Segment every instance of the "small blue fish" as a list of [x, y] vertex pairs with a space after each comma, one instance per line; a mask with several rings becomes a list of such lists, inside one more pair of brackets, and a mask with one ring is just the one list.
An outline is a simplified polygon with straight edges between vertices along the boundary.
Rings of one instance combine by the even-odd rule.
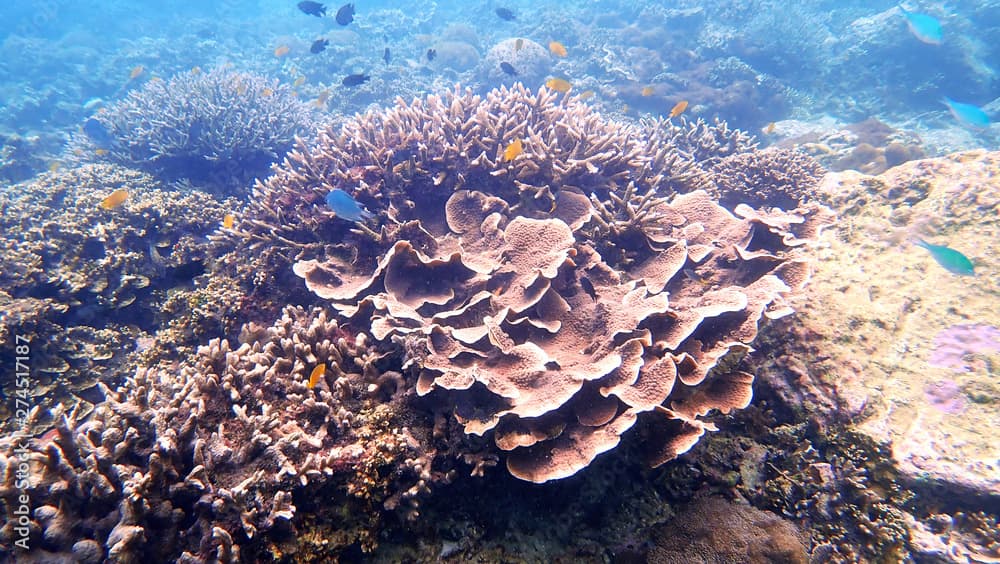
[[943, 34], [941, 25], [938, 19], [927, 14], [907, 11], [901, 4], [897, 6], [903, 14], [907, 21], [908, 26], [912, 34], [920, 41], [928, 44], [937, 45], [941, 43]]
[[333, 189], [326, 197], [326, 202], [339, 218], [350, 221], [359, 222], [371, 218], [372, 214], [366, 210], [350, 195], [346, 192], [340, 189]]
[[919, 239], [913, 242], [914, 244], [928, 250], [933, 258], [944, 268], [953, 274], [974, 276], [974, 266], [970, 259], [960, 252], [945, 246], [934, 245]]
[[942, 101], [949, 109], [952, 114], [957, 120], [963, 124], [982, 129], [988, 128], [990, 124], [990, 119], [987, 113], [979, 107], [971, 104], [957, 102], [945, 96]]

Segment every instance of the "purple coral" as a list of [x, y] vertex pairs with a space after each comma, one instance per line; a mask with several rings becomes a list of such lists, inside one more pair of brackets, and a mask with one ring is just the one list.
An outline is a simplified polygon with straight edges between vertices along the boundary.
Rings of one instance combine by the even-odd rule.
[[986, 324], [955, 324], [941, 331], [935, 336], [933, 351], [928, 359], [928, 364], [933, 367], [946, 368], [961, 372], [971, 372], [971, 367], [965, 356], [975, 354], [988, 354], [1000, 351], [1000, 329], [994, 326]]

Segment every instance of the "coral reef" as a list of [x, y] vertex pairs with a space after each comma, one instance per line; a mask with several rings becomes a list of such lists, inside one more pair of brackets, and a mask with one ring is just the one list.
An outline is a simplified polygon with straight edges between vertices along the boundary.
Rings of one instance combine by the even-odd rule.
[[206, 72], [196, 71], [180, 73], [167, 80], [150, 80], [121, 100], [94, 115], [88, 122], [87, 133], [76, 134], [68, 155], [80, 161], [107, 161], [146, 171], [165, 181], [185, 179], [229, 195], [246, 195], [254, 178], [266, 176], [271, 164], [277, 162], [292, 146], [296, 136], [310, 136], [322, 123], [313, 107], [299, 100], [290, 86], [256, 75], [221, 67]]
[[[238, 211], [238, 202], [232, 199], [220, 201], [203, 192], [166, 191], [149, 175], [109, 164], [95, 164], [44, 175], [0, 193], [0, 230], [4, 251], [0, 256], [0, 278], [5, 326], [0, 351], [13, 351], [15, 334], [32, 342], [33, 394], [46, 408], [61, 402], [96, 401], [101, 397], [95, 382], [118, 383], [126, 369], [135, 338], [146, 338], [172, 323], [176, 330], [162, 336], [156, 351], [177, 358], [193, 351], [196, 344], [210, 334], [225, 334], [231, 329], [232, 313], [239, 307], [239, 288], [199, 285], [197, 278], [212, 269], [213, 253], [223, 251], [206, 244], [205, 237], [216, 230], [225, 214]], [[117, 190], [128, 190], [126, 201], [111, 210], [100, 207], [103, 198]], [[170, 305], [192, 292], [203, 294], [200, 301], [214, 309]], [[4, 382], [4, 393], [12, 392], [13, 379]], [[200, 319], [199, 325], [180, 321]]]
[[[256, 193], [240, 232], [252, 254], [294, 262], [294, 272], [354, 325], [381, 341], [401, 343], [409, 366], [419, 373], [418, 394], [447, 389], [458, 406], [454, 413], [470, 435], [491, 432], [514, 476], [539, 482], [572, 475], [611, 448], [643, 412], [660, 411], [662, 443], [650, 446], [651, 463], [660, 464], [687, 450], [709, 428], [698, 418], [714, 408], [726, 412], [749, 403], [751, 376], [728, 367], [709, 373], [726, 354], [747, 351], [762, 316], [775, 319], [791, 312], [782, 298], [807, 280], [807, 266], [794, 256], [826, 219], [815, 205], [796, 214], [738, 206], [734, 217], [699, 190], [668, 199], [666, 195], [687, 190], [699, 167], [665, 139], [679, 138], [706, 154], [713, 140], [724, 155], [742, 146], [739, 135], [715, 135], [705, 124], [669, 127], [657, 121], [649, 134], [616, 127], [571, 100], [557, 104], [555, 94], [545, 89], [536, 95], [517, 87], [492, 92], [483, 100], [470, 94], [428, 98], [384, 112], [370, 113], [345, 125], [338, 136], [325, 131], [310, 150], [297, 150]], [[365, 224], [342, 221], [317, 205], [334, 186], [352, 192], [384, 223], [378, 233]], [[522, 137], [528, 150], [509, 162], [499, 157], [504, 145]]]
[[[430, 444], [429, 434], [434, 422], [398, 421], [407, 388], [400, 373], [380, 368], [385, 356], [366, 344], [366, 336], [345, 334], [323, 311], [288, 308], [270, 328], [248, 323], [243, 329], [238, 348], [216, 338], [183, 365], [140, 369], [118, 390], [104, 389], [107, 399], [84, 421], [81, 414], [57, 408], [55, 432], [27, 441], [32, 480], [25, 490], [36, 510], [30, 524], [32, 544], [56, 557], [81, 550], [118, 561], [239, 561], [241, 555], [252, 560], [259, 550], [279, 551], [281, 540], [296, 528], [296, 505], [318, 495], [336, 496], [340, 504], [358, 509], [353, 517], [341, 516], [342, 545], [330, 542], [329, 552], [357, 541], [372, 548], [377, 542], [378, 514], [382, 507], [415, 516], [420, 498], [435, 483], [449, 480], [449, 475], [430, 468], [435, 451], [417, 446]], [[7, 520], [0, 533], [7, 543], [13, 535], [17, 442], [7, 435], [2, 443], [0, 496]], [[326, 374], [315, 382], [309, 375], [316, 365], [326, 365]]]
[[[781, 405], [831, 440], [807, 439], [801, 431], [775, 444], [791, 455], [772, 462], [782, 478], [770, 481], [781, 489], [766, 497], [780, 501], [788, 515], [807, 515], [818, 544], [813, 554], [824, 561], [858, 561], [889, 554], [892, 559], [956, 560], [997, 557], [1000, 540], [984, 523], [995, 522], [1000, 487], [997, 444], [981, 431], [1000, 417], [995, 354], [988, 351], [993, 327], [1000, 326], [992, 283], [987, 277], [961, 278], [950, 274], [906, 241], [931, 234], [968, 254], [982, 269], [996, 268], [998, 215], [982, 211], [998, 209], [1000, 197], [994, 178], [1000, 168], [1000, 153], [979, 151], [902, 164], [876, 177], [850, 172], [828, 174], [815, 192], [839, 212], [839, 222], [819, 238], [826, 249], [802, 298], [811, 307], [799, 308], [794, 320], [780, 319], [763, 331], [757, 345], [769, 353], [753, 358], [760, 384], [773, 390]], [[852, 523], [850, 529], [831, 521]]]
[[730, 210], [741, 203], [756, 207], [766, 206], [793, 209], [815, 197], [813, 193], [826, 172], [816, 160], [801, 152], [781, 149], [769, 149], [761, 151], [749, 151], [729, 156], [716, 163], [713, 169], [720, 204]]

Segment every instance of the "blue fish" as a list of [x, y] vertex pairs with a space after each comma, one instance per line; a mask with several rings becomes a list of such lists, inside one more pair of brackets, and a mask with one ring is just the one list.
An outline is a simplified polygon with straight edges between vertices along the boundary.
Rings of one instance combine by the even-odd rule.
[[333, 189], [326, 197], [326, 202], [339, 218], [355, 222], [359, 222], [371, 218], [372, 214], [366, 210], [350, 195], [346, 192], [340, 189]]
[[901, 4], [897, 6], [903, 14], [907, 21], [908, 26], [911, 32], [916, 38], [922, 42], [934, 45], [940, 44], [942, 40], [942, 28], [939, 20], [936, 18], [927, 14], [907, 11]]
[[942, 101], [949, 109], [952, 114], [957, 120], [963, 124], [982, 129], [988, 128], [990, 124], [990, 119], [987, 113], [979, 107], [971, 104], [957, 102], [945, 96]]
[[921, 239], [916, 239], [913, 243], [929, 251], [932, 257], [944, 268], [953, 274], [962, 275], [974, 276], [974, 266], [970, 259], [960, 252], [945, 246], [935, 245], [926, 242]]
[[108, 149], [114, 144], [114, 139], [104, 124], [95, 118], [89, 118], [84, 124], [82, 128], [87, 137], [99, 148]]

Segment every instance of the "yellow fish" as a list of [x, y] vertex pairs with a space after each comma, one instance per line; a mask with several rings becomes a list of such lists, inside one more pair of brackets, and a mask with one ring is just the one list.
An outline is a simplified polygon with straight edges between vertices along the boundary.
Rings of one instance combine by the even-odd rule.
[[197, 75], [201, 74], [202, 70], [199, 66], [194, 66], [190, 71], [192, 75]]
[[552, 78], [547, 80], [545, 84], [548, 88], [564, 94], [569, 92], [572, 87], [571, 83], [563, 79], [557, 78]]
[[331, 93], [329, 89], [321, 91], [317, 98], [314, 102], [318, 108], [325, 108], [327, 102]]
[[222, 223], [223, 228], [228, 229], [232, 229], [234, 225], [235, 217], [231, 214], [225, 214]]
[[582, 101], [585, 100], [592, 98], [595, 94], [596, 93], [592, 90], [587, 90], [583, 92], [578, 96], [578, 99]]
[[54, 172], [58, 171], [62, 164], [58, 161], [53, 161], [49, 164], [48, 168], [49, 172]]
[[284, 56], [289, 53], [290, 49], [287, 45], [281, 45], [276, 48], [273, 52], [274, 56], [279, 58]]
[[318, 364], [312, 371], [309, 378], [307, 385], [307, 389], [313, 389], [318, 383], [325, 373], [326, 369], [326, 364]]
[[776, 126], [775, 122], [771, 122], [767, 124], [763, 130], [763, 133], [768, 134], [772, 134], [775, 130]]
[[523, 145], [521, 139], [516, 139], [508, 145], [505, 149], [503, 155], [505, 161], [511, 161], [523, 152]]
[[668, 118], [673, 118], [678, 116], [684, 112], [688, 105], [688, 103], [685, 99], [681, 101], [677, 102], [671, 110]]
[[269, 87], [265, 87], [261, 92], [261, 96], [264, 97], [269, 97], [273, 95], [274, 94], [273, 90]]
[[646, 86], [641, 89], [641, 94], [643, 97], [647, 97], [652, 95], [655, 91], [653, 87], [651, 86]]
[[559, 57], [566, 57], [568, 53], [565, 47], [561, 43], [556, 41], [549, 42], [549, 49], [552, 54]]
[[130, 72], [129, 77], [129, 81], [134, 80], [140, 76], [144, 71], [143, 65], [136, 65]]
[[97, 148], [96, 150], [95, 148], [95, 154], [98, 156], [104, 156], [108, 154], [109, 153], [108, 149], [101, 148]]
[[293, 83], [293, 87], [299, 87], [303, 85], [306, 81], [306, 77], [303, 75], [304, 76], [299, 76], [295, 79]]
[[523, 48], [524, 41], [522, 38], [518, 38], [515, 43], [515, 51], [518, 51]]
[[105, 198], [100, 204], [103, 209], [110, 210], [115, 208], [122, 204], [128, 198], [128, 191], [124, 189], [118, 189]]

